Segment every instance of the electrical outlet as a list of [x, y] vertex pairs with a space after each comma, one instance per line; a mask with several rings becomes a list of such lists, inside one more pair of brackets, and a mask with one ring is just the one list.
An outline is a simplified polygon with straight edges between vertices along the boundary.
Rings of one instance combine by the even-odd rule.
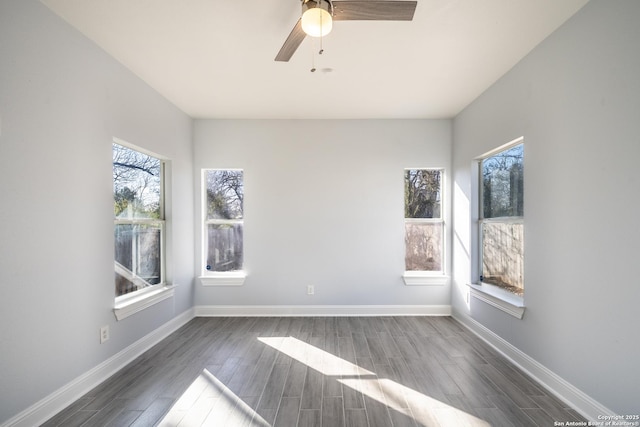
[[110, 337], [109, 325], [106, 325], [100, 328], [100, 342], [101, 344], [107, 341]]
[[310, 295], [314, 295], [314, 286], [312, 285], [308, 285], [307, 288], [307, 294]]

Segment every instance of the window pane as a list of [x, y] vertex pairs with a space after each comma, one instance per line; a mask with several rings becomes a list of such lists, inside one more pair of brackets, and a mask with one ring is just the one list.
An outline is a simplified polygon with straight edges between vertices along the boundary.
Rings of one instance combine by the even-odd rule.
[[523, 296], [524, 285], [523, 281], [524, 275], [524, 225], [520, 223], [492, 223], [484, 222], [482, 226], [482, 253], [483, 257], [481, 281], [499, 286], [517, 295]]
[[441, 170], [412, 169], [405, 170], [405, 218], [441, 218]]
[[207, 219], [241, 219], [243, 216], [243, 172], [236, 170], [209, 170], [206, 177]]
[[207, 260], [206, 269], [209, 271], [233, 271], [242, 269], [243, 257], [243, 224], [208, 224], [207, 229], [208, 244], [207, 253]]
[[523, 216], [523, 151], [524, 145], [520, 144], [486, 159], [482, 160], [482, 174], [483, 218], [490, 218], [516, 216]]
[[405, 223], [405, 267], [407, 271], [442, 271], [442, 231], [443, 227], [442, 223]]
[[161, 160], [142, 153], [114, 143], [113, 148], [113, 172], [114, 194], [114, 213], [116, 218], [161, 218]]
[[161, 225], [115, 224], [115, 259], [116, 281], [116, 297], [145, 287], [161, 283]]

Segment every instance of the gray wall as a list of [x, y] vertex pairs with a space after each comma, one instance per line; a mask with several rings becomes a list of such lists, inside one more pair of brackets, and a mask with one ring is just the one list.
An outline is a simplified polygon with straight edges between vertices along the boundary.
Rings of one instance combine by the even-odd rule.
[[[0, 424], [89, 370], [192, 306], [193, 202], [191, 119], [181, 112], [35, 0], [9, 1], [1, 0], [0, 8]], [[173, 197], [168, 213], [170, 224], [168, 238], [173, 248], [168, 267], [171, 280], [180, 284], [175, 297], [117, 323], [112, 312], [114, 297], [111, 143], [114, 136], [146, 148], [171, 159], [171, 193]], [[99, 344], [99, 327], [109, 324], [112, 338], [104, 344]]]
[[[640, 2], [616, 0], [590, 2], [454, 120], [454, 202], [455, 218], [454, 257], [455, 283], [452, 293], [453, 313], [463, 318], [469, 315], [548, 368], [601, 403], [620, 414], [637, 414], [640, 407], [640, 383], [638, 326], [640, 231], [638, 216], [640, 209], [638, 163], [640, 154]], [[470, 172], [472, 159], [519, 136], [525, 136], [525, 314], [520, 321], [474, 299], [470, 311], [465, 303], [465, 284], [471, 280], [473, 261], [468, 254], [475, 252]]]
[[[450, 170], [451, 120], [306, 120], [257, 121], [253, 120], [196, 120], [194, 127], [194, 173], [198, 184], [202, 168], [242, 168], [245, 172], [245, 266], [249, 275], [243, 287], [196, 287], [196, 305], [381, 305], [385, 304], [414, 305], [449, 305], [450, 287], [405, 286], [401, 277], [404, 271], [403, 172], [406, 167], [443, 167]], [[315, 295], [307, 296], [306, 285], [315, 285]]]

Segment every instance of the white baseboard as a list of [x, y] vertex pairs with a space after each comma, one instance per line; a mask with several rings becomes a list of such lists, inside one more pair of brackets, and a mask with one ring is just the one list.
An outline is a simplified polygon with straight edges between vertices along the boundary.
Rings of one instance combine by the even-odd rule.
[[41, 424], [62, 410], [125, 366], [146, 351], [188, 322], [194, 317], [194, 309], [189, 309], [111, 357], [89, 371], [83, 374], [25, 410], [3, 423], [0, 427], [33, 427]]
[[455, 312], [452, 317], [487, 343], [553, 394], [578, 412], [590, 421], [602, 421], [598, 417], [609, 415], [613, 416], [615, 413], [586, 394], [499, 336], [475, 320], [467, 316], [460, 316]]
[[451, 316], [451, 305], [302, 305], [298, 306], [286, 305], [244, 305], [240, 306], [230, 305], [208, 305], [194, 307], [196, 317], [215, 317], [254, 316], [258, 317], [275, 316], [358, 316]]

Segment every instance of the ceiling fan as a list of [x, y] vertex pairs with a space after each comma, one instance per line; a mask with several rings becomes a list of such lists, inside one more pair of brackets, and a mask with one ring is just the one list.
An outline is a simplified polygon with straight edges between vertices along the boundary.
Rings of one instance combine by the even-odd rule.
[[302, 16], [298, 21], [289, 35], [274, 60], [277, 61], [288, 62], [307, 35], [318, 37], [328, 34], [332, 27], [332, 21], [363, 20], [378, 20], [409, 21], [413, 19], [417, 1], [389, 0], [385, 1], [371, 0], [302, 0]]

